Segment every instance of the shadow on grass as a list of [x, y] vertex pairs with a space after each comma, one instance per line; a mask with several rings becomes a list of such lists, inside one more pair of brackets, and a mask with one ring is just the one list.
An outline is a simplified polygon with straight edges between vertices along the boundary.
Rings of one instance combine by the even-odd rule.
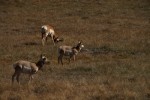
[[71, 76], [75, 77], [74, 76], [78, 77], [79, 76], [86, 76], [84, 75], [89, 76], [93, 75], [92, 76], [94, 75], [98, 75], [98, 72], [93, 68], [88, 67], [84, 67], [80, 66], [82, 67], [71, 68], [73, 69], [68, 69], [65, 71], [64, 71], [63, 75], [68, 77], [68, 76], [72, 77]]
[[92, 48], [91, 50], [93, 54], [102, 54], [115, 53], [116, 54], [121, 53], [133, 55], [137, 54], [137, 52], [136, 51], [126, 50], [121, 50], [117, 49], [119, 50], [116, 49], [116, 50], [107, 46], [101, 46], [103, 47], [96, 48]]
[[66, 71], [73, 72], [82, 72], [80, 73], [87, 72], [91, 72], [92, 70], [92, 68], [87, 67], [89, 68], [83, 67], [76, 67], [78, 68], [69, 69]]
[[42, 86], [35, 87], [34, 92], [38, 94], [46, 93], [50, 91], [50, 89], [44, 84], [40, 85]]
[[81, 52], [91, 54], [93, 55], [106, 54], [106, 55], [111, 54], [116, 56], [120, 58], [125, 58], [130, 56], [139, 55], [143, 53], [143, 52], [131, 50], [117, 49], [112, 48], [108, 46], [101, 46], [103, 47], [91, 48], [87, 49], [83, 49]]
[[7, 100], [22, 100], [21, 96], [17, 95], [12, 95], [8, 97], [7, 96]]
[[21, 43], [13, 45], [13, 47], [17, 48], [15, 47], [21, 47], [25, 45], [26, 46], [35, 46], [40, 45], [40, 43], [34, 42], [23, 42], [25, 43]]
[[26, 42], [22, 44], [28, 46], [39, 45], [39, 43], [33, 42]]

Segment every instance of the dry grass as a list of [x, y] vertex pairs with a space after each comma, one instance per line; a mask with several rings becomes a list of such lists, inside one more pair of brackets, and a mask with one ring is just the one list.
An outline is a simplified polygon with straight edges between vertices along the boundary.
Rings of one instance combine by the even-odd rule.
[[[146, 100], [150, 99], [150, 47], [150, 2], [147, 0], [43, 0], [0, 0], [0, 28], [1, 32], [0, 43], [0, 81], [1, 79], [0, 88], [0, 100], [65, 100]], [[17, 83], [13, 88], [11, 85], [11, 76], [13, 72], [12, 65], [16, 60], [22, 59], [36, 62], [41, 53], [44, 53], [52, 63], [46, 65], [43, 71], [39, 71], [35, 76], [33, 81], [30, 86], [26, 86], [28, 78], [25, 74], [21, 76], [21, 87], [17, 87]], [[69, 64], [67, 64], [67, 60], [64, 59], [65, 65], [63, 66], [57, 64], [57, 47], [62, 44], [71, 45], [75, 45], [79, 40], [83, 40], [86, 49], [90, 51], [84, 51], [79, 54], [76, 61]], [[66, 40], [62, 43], [60, 43], [54, 47], [50, 39], [44, 48], [41, 42], [40, 26], [44, 24], [49, 24], [53, 26], [58, 34]]]

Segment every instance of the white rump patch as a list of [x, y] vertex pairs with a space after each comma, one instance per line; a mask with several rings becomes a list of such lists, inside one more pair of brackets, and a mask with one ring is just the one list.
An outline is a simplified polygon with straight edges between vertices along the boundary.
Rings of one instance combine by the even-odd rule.
[[38, 69], [37, 67], [35, 70], [35, 74], [38, 70]]
[[46, 34], [46, 38], [48, 35], [52, 36], [50, 35], [54, 35], [54, 30], [53, 29], [49, 29], [49, 30]]
[[51, 29], [50, 28], [49, 33], [54, 35], [54, 31], [55, 30]]

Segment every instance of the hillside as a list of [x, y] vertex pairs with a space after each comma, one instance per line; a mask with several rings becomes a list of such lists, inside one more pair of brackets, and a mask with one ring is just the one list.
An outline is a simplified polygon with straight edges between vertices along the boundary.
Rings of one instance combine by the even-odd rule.
[[[0, 66], [0, 100], [73, 100], [146, 100], [150, 99], [150, 32], [150, 0], [42, 0], [1, 0], [0, 3]], [[21, 75], [20, 79], [21, 81], [21, 86], [19, 87], [16, 81], [14, 86], [11, 86], [11, 77], [14, 71], [11, 64], [20, 59], [35, 62], [39, 59], [40, 54], [45, 54], [51, 62], [35, 75], [33, 80], [29, 86], [27, 85], [28, 79], [28, 75]], [[57, 48], [61, 45], [69, 45], [73, 46], [77, 44], [80, 39], [83, 42], [85, 46], [84, 50], [78, 55], [76, 61], [69, 64], [66, 59], [63, 59], [65, 63], [63, 67], [57, 63]], [[50, 37], [44, 47], [42, 46], [40, 28], [43, 24], [48, 24], [53, 26], [56, 32], [60, 37], [64, 38], [64, 42], [58, 44], [54, 47]]]

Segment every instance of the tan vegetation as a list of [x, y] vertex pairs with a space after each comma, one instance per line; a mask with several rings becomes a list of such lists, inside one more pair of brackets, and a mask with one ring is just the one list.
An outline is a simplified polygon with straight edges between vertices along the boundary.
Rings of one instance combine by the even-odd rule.
[[[0, 0], [0, 77], [0, 100], [146, 100], [150, 99], [150, 32], [150, 4], [149, 0]], [[13, 73], [12, 64], [16, 61], [21, 59], [36, 62], [41, 53], [44, 53], [51, 62], [44, 67], [42, 71], [38, 71], [33, 80], [30, 86], [27, 86], [28, 77], [26, 75], [22, 75], [20, 79], [21, 85], [19, 89], [17, 84], [12, 87], [11, 84], [11, 77]], [[64, 60], [64, 66], [57, 64], [57, 48], [61, 45], [76, 45], [77, 40], [82, 40], [84, 44], [85, 48], [77, 57], [77, 61], [67, 65], [67, 60]], [[42, 46], [41, 39], [40, 27], [51, 23], [57, 32], [63, 34], [64, 41], [54, 46], [50, 40], [44, 47]]]

